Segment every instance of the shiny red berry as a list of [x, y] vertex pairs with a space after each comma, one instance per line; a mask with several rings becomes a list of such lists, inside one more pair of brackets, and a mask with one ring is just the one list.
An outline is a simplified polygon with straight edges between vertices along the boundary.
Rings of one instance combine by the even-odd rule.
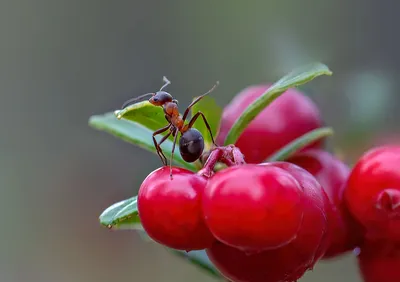
[[[217, 241], [213, 246], [206, 251], [208, 256], [222, 274], [231, 281], [238, 282], [264, 282], [295, 281], [304, 275], [307, 270], [312, 268], [317, 261], [323, 254], [327, 247], [328, 239], [327, 234], [327, 221], [325, 213], [326, 203], [323, 190], [313, 176], [306, 171], [293, 164], [281, 162], [259, 165], [268, 168], [280, 168], [289, 173], [299, 182], [304, 193], [302, 202], [303, 208], [303, 217], [302, 222], [295, 239], [288, 244], [274, 249], [266, 250], [258, 253], [250, 254]], [[286, 224], [285, 218], [281, 218], [280, 222], [275, 222], [277, 226]]]
[[400, 279], [400, 244], [391, 244], [390, 242], [380, 241], [375, 241], [373, 242], [368, 242], [360, 248], [360, 252], [358, 256], [358, 264], [360, 272], [362, 277], [365, 282], [398, 282]]
[[348, 166], [328, 152], [317, 149], [310, 149], [299, 153], [289, 159], [288, 161], [298, 165], [312, 174], [318, 181], [328, 196], [332, 207], [329, 220], [331, 233], [331, 239], [329, 247], [323, 258], [330, 258], [336, 256], [353, 249], [361, 243], [362, 239], [362, 233], [359, 225], [350, 214], [344, 202], [343, 195], [346, 182], [350, 172]]
[[367, 152], [358, 160], [351, 173], [346, 186], [345, 193], [345, 198], [347, 206], [356, 219], [366, 228], [366, 237], [368, 240], [383, 239], [400, 242], [400, 170], [399, 166], [400, 162], [400, 146], [383, 146], [372, 149]]
[[273, 248], [287, 244], [296, 238], [303, 217], [302, 190], [299, 182], [291, 175], [283, 169], [276, 167], [266, 167], [250, 164], [240, 166], [230, 167], [215, 174], [208, 182], [203, 198], [203, 210], [207, 226], [217, 239], [226, 244], [248, 252], [258, 252], [262, 250]]
[[[259, 163], [265, 160], [269, 156], [288, 143], [311, 130], [321, 127], [322, 124], [319, 110], [312, 100], [296, 89], [289, 89], [274, 101], [259, 114], [248, 126], [244, 131], [235, 144], [245, 156], [247, 163]], [[216, 139], [218, 144], [223, 144], [228, 133], [233, 124], [242, 112], [271, 86], [270, 84], [250, 86], [244, 89], [224, 108], [219, 131]], [[321, 141], [311, 144], [311, 147], [321, 147]]]
[[170, 172], [169, 167], [162, 167], [149, 174], [143, 182], [140, 188], [138, 196], [138, 212], [144, 229], [152, 239], [161, 244], [171, 248], [188, 251], [204, 249], [210, 246], [215, 239], [211, 234], [205, 224], [201, 206], [201, 200], [207, 181], [206, 179], [182, 168], [172, 167], [173, 179], [170, 178]]
[[[297, 238], [293, 243], [293, 244], [298, 252], [303, 254], [301, 262], [302, 262], [304, 271], [313, 266], [325, 253], [331, 240], [329, 220], [329, 216], [332, 212], [332, 207], [327, 195], [318, 181], [306, 170], [294, 164], [287, 162], [272, 162], [263, 164], [261, 165], [270, 165], [284, 169], [297, 179], [303, 190], [303, 219]], [[306, 260], [307, 254], [310, 260]]]

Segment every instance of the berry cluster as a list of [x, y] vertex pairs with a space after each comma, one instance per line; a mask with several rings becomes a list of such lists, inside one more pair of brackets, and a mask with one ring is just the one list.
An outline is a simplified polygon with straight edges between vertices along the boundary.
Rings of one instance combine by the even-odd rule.
[[[292, 72], [273, 84], [254, 85], [243, 90], [222, 110], [207, 102], [201, 106], [201, 102], [218, 84], [202, 95], [195, 98], [181, 116], [178, 107], [178, 101], [164, 90], [171, 82], [164, 77], [164, 84], [158, 92], [145, 94], [127, 101], [120, 111], [90, 118], [91, 125], [158, 154], [164, 165], [149, 174], [140, 186], [138, 196], [116, 203], [104, 211], [100, 217], [101, 223], [110, 228], [139, 229], [154, 241], [180, 253], [187, 252], [192, 259], [199, 249], [212, 274], [221, 275], [233, 282], [288, 282], [298, 280], [319, 261], [337, 258], [346, 253], [356, 254], [361, 275], [366, 282], [400, 282], [400, 145], [381, 145], [364, 153], [352, 168], [324, 149], [325, 137], [333, 132], [323, 126], [319, 109], [312, 100], [293, 87], [324, 74], [331, 75], [329, 69], [324, 64], [316, 64]], [[151, 97], [148, 101], [138, 103], [143, 97]], [[165, 135], [158, 140], [154, 137], [160, 134]], [[180, 154], [174, 154], [176, 145]], [[172, 165], [173, 160], [180, 165]], [[200, 126], [197, 118], [203, 122]]]
[[[277, 150], [308, 131], [320, 127], [322, 123], [318, 108], [310, 99], [295, 89], [290, 89], [266, 108], [249, 124], [234, 146], [217, 147], [208, 152], [203, 169], [195, 173], [183, 168], [173, 167], [173, 181], [166, 166], [152, 172], [142, 183], [138, 197], [138, 210], [143, 228], [153, 240], [170, 248], [188, 251], [205, 249], [209, 258], [219, 271], [230, 281], [295, 281], [301, 277], [321, 259], [333, 258], [360, 247], [359, 265], [366, 282], [398, 281], [400, 265], [400, 189], [400, 147], [383, 147], [374, 149], [364, 155], [352, 170], [340, 160], [322, 148], [323, 144], [321, 140], [308, 145], [285, 161], [262, 162]], [[259, 97], [271, 85], [257, 85], [245, 89], [225, 108], [216, 142], [222, 143], [232, 125], [246, 106]], [[216, 162], [224, 162], [228, 168], [215, 171]]]

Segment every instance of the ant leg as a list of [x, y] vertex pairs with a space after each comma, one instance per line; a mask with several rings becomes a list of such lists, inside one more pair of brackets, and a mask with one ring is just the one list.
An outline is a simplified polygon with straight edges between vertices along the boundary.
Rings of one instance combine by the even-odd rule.
[[192, 128], [192, 127], [199, 116], [201, 116], [202, 117], [204, 122], [211, 137], [212, 141], [212, 143], [216, 146], [211, 129], [209, 123], [208, 123], [206, 118], [204, 114], [203, 113], [199, 111], [192, 117], [187, 127], [188, 129]]
[[[164, 132], [170, 128], [171, 124], [168, 124], [168, 125], [154, 132], [152, 136], [155, 148], [156, 148], [157, 152], [157, 153], [161, 159], [163, 164], [166, 165], [167, 165], [167, 160], [155, 138], [155, 136]], [[164, 139], [163, 141], [165, 141]]]
[[179, 131], [177, 127], [175, 130], [175, 134], [174, 138], [173, 145], [171, 153], [170, 166], [170, 177], [172, 180], [172, 162], [173, 158], [176, 145], [177, 139], [177, 135], [178, 137]]
[[195, 99], [187, 108], [184, 113], [183, 117], [183, 121], [185, 121], [189, 112], [191, 108], [192, 107], [197, 103], [203, 98], [207, 95], [211, 93], [219, 84], [218, 80], [215, 85], [208, 91]]
[[[172, 133], [171, 131], [165, 135], [158, 143], [157, 146], [158, 144], [158, 151], [163, 157], [165, 161], [166, 162], [167, 162], [166, 156], [164, 154], [161, 147], [160, 146], [164, 141], [168, 139], [168, 138], [171, 134]], [[164, 164], [166, 165], [166, 163]]]

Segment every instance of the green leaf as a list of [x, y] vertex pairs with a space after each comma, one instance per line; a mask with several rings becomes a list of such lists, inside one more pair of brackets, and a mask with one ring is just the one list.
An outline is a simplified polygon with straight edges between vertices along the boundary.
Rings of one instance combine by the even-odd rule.
[[[107, 132], [125, 141], [136, 145], [151, 152], [156, 153], [156, 149], [152, 140], [152, 131], [138, 123], [124, 119], [118, 120], [114, 113], [105, 113], [107, 114], [92, 116], [89, 120], [89, 125], [99, 130]], [[196, 171], [195, 163], [188, 163], [183, 160], [179, 153], [179, 146], [177, 146], [175, 152], [173, 161], [177, 164], [190, 170]], [[170, 160], [172, 148], [172, 141], [166, 140], [161, 146], [166, 157]]]
[[[99, 217], [100, 223], [110, 229], [127, 230], [136, 230], [143, 240], [152, 242], [153, 241], [146, 233], [142, 226], [138, 215], [137, 202], [137, 196], [132, 197], [114, 204], [105, 210]], [[168, 248], [174, 254], [189, 260], [192, 263], [205, 270], [214, 277], [220, 277], [218, 272], [206, 255], [205, 251], [191, 251], [189, 253]]]
[[[140, 124], [145, 127], [149, 129], [153, 132], [164, 127], [168, 124], [168, 121], [166, 120], [164, 112], [162, 108], [153, 105], [147, 101], [143, 101], [131, 105], [121, 110], [116, 110], [114, 113], [118, 119], [123, 119], [131, 121]], [[169, 139], [173, 140], [173, 136], [170, 136]], [[163, 135], [164, 135], [170, 131], [166, 131]]]
[[211, 262], [208, 257], [205, 251], [192, 251], [188, 253], [180, 251], [173, 250], [173, 253], [183, 258], [187, 259], [192, 263], [201, 268], [213, 276], [217, 278], [222, 278], [221, 274], [219, 273], [215, 267]]
[[332, 75], [332, 73], [326, 65], [319, 63], [315, 63], [310, 65], [304, 66], [293, 71], [288, 74], [275, 83], [262, 95], [250, 105], [246, 109], [242, 114], [235, 122], [229, 132], [225, 140], [225, 145], [234, 144], [240, 136], [249, 123], [265, 108], [288, 89], [294, 87], [304, 84], [321, 75]]
[[[213, 98], [208, 96], [206, 96], [197, 103], [192, 107], [191, 116], [195, 114], [200, 111], [204, 114], [209, 124], [214, 138], [216, 137], [217, 130], [219, 125], [222, 113], [222, 108], [219, 106], [217, 104]], [[210, 134], [202, 118], [200, 117], [195, 121], [194, 127], [200, 131], [203, 135], [206, 147], [205, 149], [207, 150], [211, 148], [212, 143]]]
[[320, 139], [324, 138], [328, 136], [333, 135], [334, 131], [328, 127], [320, 128], [311, 131], [299, 137], [288, 144], [275, 153], [275, 154], [268, 158], [267, 162], [278, 161], [284, 161], [308, 145]]
[[125, 200], [124, 200], [114, 204], [105, 210], [99, 217], [100, 223], [108, 228], [125, 229], [142, 229], [139, 216], [138, 217], [137, 202], [137, 196], [136, 196]]

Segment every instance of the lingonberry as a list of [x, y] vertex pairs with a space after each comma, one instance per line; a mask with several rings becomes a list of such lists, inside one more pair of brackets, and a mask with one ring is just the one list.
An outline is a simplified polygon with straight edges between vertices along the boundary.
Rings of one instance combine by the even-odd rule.
[[[291, 174], [300, 184], [304, 192], [302, 204], [304, 209], [302, 222], [294, 240], [283, 246], [253, 254], [249, 254], [243, 251], [220, 242], [215, 242], [212, 247], [206, 250], [208, 256], [223, 276], [234, 282], [266, 282], [295, 281], [304, 275], [306, 271], [314, 266], [318, 259], [322, 256], [328, 245], [327, 228], [328, 223], [325, 214], [325, 210], [329, 204], [327, 197], [319, 184], [311, 174], [297, 166], [293, 164], [282, 162], [276, 162], [259, 165], [266, 168], [280, 168]], [[280, 222], [276, 225], [282, 225], [286, 222]]]
[[360, 248], [360, 252], [358, 256], [358, 264], [360, 272], [362, 277], [365, 282], [398, 282], [400, 275], [400, 245], [391, 243], [386, 241], [375, 241], [373, 242], [369, 241], [364, 245]]
[[[322, 124], [319, 110], [312, 100], [296, 89], [289, 89], [274, 101], [259, 114], [248, 126], [244, 131], [235, 144], [241, 151], [245, 155], [247, 163], [260, 163], [277, 150], [293, 140], [309, 131], [320, 127]], [[244, 89], [224, 108], [219, 130], [219, 132], [216, 138], [218, 144], [222, 144], [233, 124], [246, 108], [267, 90], [272, 85], [267, 84], [252, 86]], [[308, 147], [320, 147], [322, 142], [318, 141]]]
[[328, 152], [318, 149], [311, 149], [298, 153], [287, 161], [296, 164], [310, 172], [319, 182], [327, 194], [332, 205], [332, 211], [329, 216], [329, 222], [331, 234], [331, 239], [329, 247], [323, 258], [331, 258], [353, 249], [362, 241], [360, 227], [348, 211], [343, 199], [344, 186], [350, 173], [348, 166]]
[[260, 164], [264, 166], [273, 166], [281, 168], [290, 173], [300, 184], [303, 190], [303, 220], [296, 239], [292, 243], [292, 247], [296, 248], [297, 256], [297, 264], [302, 266], [301, 270], [305, 271], [313, 266], [325, 253], [331, 240], [329, 230], [330, 232], [329, 217], [332, 212], [332, 207], [328, 197], [318, 181], [309, 172], [294, 164], [287, 162], [271, 162], [271, 163]]
[[169, 167], [162, 167], [149, 174], [143, 182], [140, 188], [138, 196], [138, 210], [142, 225], [150, 238], [159, 243], [171, 248], [188, 251], [204, 249], [210, 246], [215, 239], [209, 231], [205, 224], [201, 206], [201, 200], [207, 181], [204, 177], [199, 176], [188, 170], [176, 167], [172, 167], [173, 179], [170, 178], [170, 172]]
[[295, 281], [304, 274], [302, 271], [295, 270], [298, 266], [297, 258], [294, 247], [293, 249], [290, 244], [277, 249], [269, 250], [254, 254], [248, 254], [238, 249], [226, 245], [220, 242], [215, 242], [212, 247], [206, 250], [207, 255], [210, 260], [216, 267], [221, 274], [230, 281], [235, 282], [268, 282]]
[[365, 153], [357, 162], [350, 174], [345, 190], [345, 198], [347, 206], [356, 219], [366, 228], [366, 240], [385, 239], [400, 242], [400, 171], [399, 167], [400, 159], [400, 146], [380, 146], [372, 149]]
[[302, 188], [297, 180], [283, 169], [276, 167], [267, 167], [251, 164], [230, 167], [217, 173], [209, 180], [203, 196], [203, 210], [207, 226], [215, 237], [222, 242], [250, 253], [278, 247], [287, 244], [296, 238], [299, 229], [303, 218]]

